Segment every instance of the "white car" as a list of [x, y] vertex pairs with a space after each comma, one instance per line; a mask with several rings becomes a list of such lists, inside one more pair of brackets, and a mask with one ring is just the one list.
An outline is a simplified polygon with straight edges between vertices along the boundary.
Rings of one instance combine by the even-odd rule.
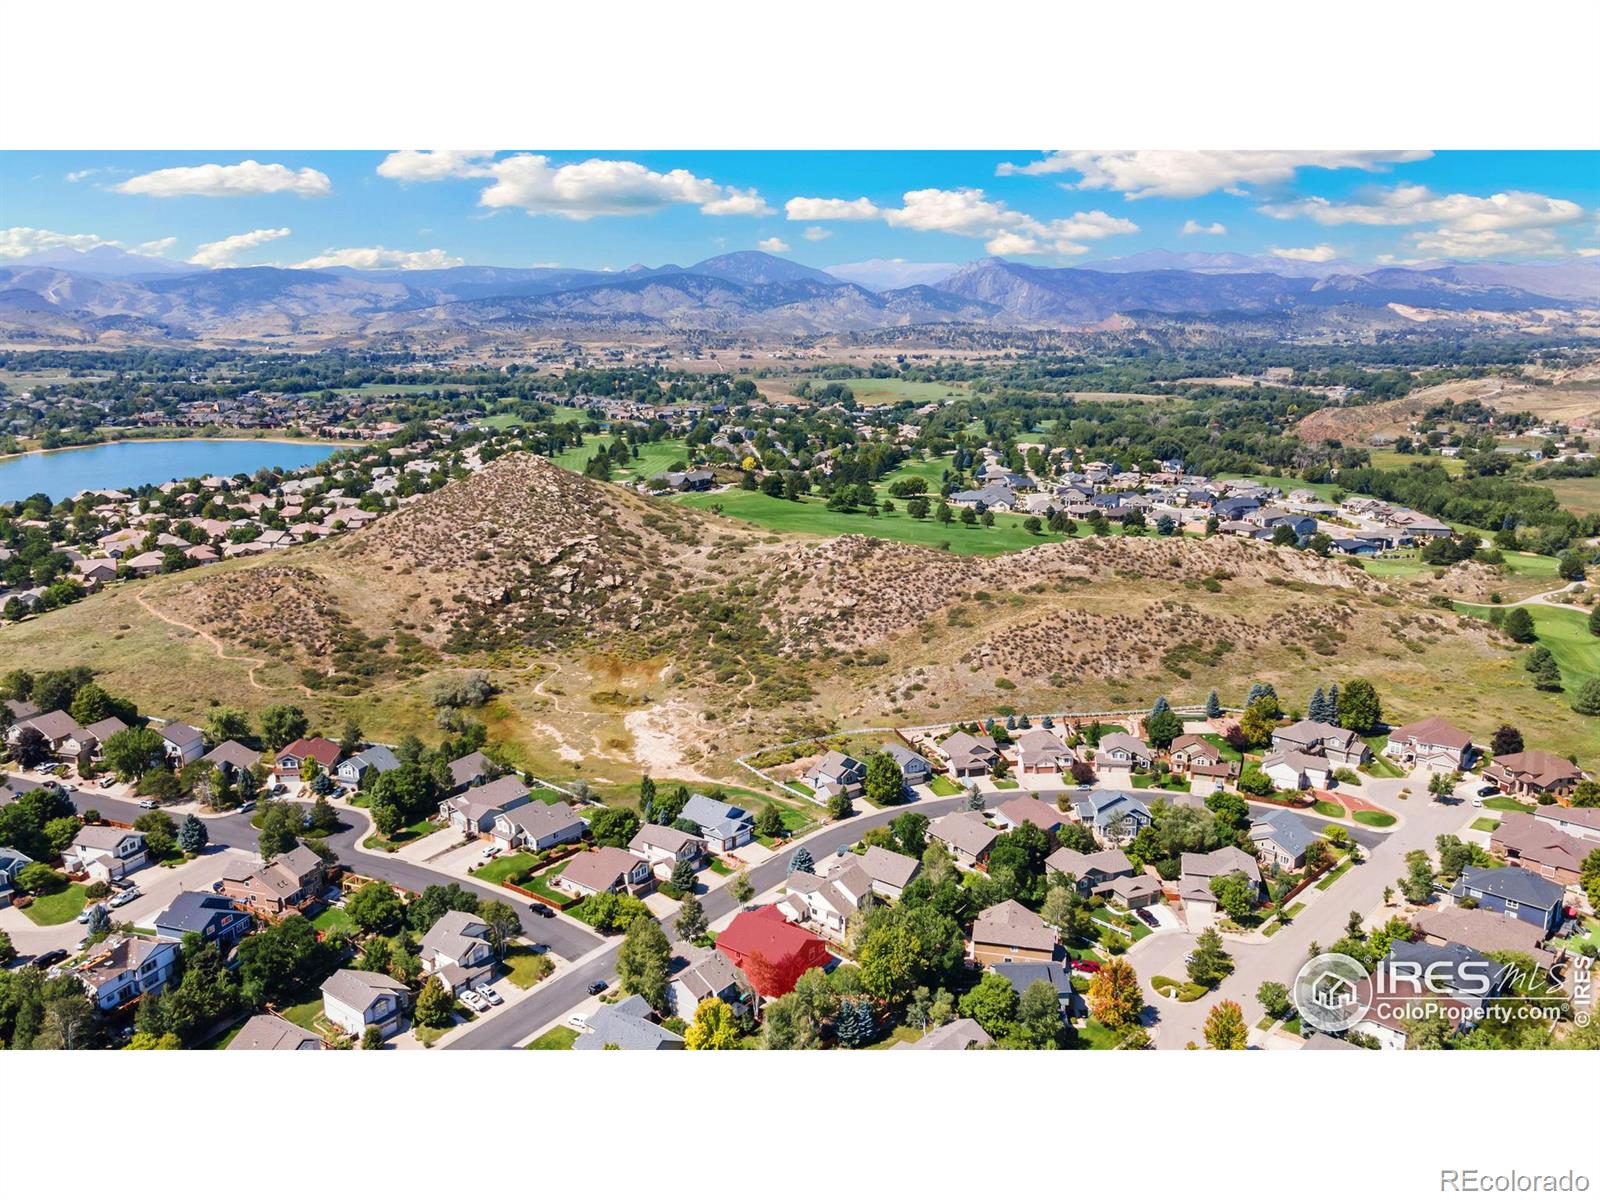
[[566, 1024], [575, 1029], [581, 1031], [588, 1031], [588, 1013], [572, 1013], [566, 1019]]
[[137, 887], [121, 892], [109, 900], [110, 908], [116, 908], [132, 902], [140, 897], [142, 893]]
[[153, 799], [146, 798], [138, 801], [138, 808], [146, 810], [154, 810], [157, 806], [157, 802]]
[[491, 1005], [499, 1005], [503, 1003], [503, 999], [499, 994], [492, 986], [485, 984], [479, 985], [476, 990], [478, 995]]
[[470, 988], [460, 992], [459, 999], [475, 1012], [480, 1013], [488, 1011], [489, 1003], [475, 991]]

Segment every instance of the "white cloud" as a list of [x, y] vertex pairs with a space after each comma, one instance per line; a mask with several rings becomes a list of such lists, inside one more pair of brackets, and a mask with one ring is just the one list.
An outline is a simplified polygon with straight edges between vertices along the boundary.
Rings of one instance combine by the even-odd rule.
[[1463, 258], [1514, 255], [1552, 255], [1563, 253], [1562, 245], [1554, 230], [1541, 228], [1510, 232], [1501, 230], [1462, 230], [1446, 226], [1432, 231], [1421, 231], [1408, 235], [1408, 240], [1421, 252], [1455, 258]]
[[831, 236], [831, 231], [819, 226], [809, 226], [803, 232], [803, 237], [809, 241], [821, 241]]
[[1320, 244], [1313, 247], [1301, 248], [1288, 248], [1272, 247], [1270, 253], [1275, 257], [1292, 261], [1320, 263], [1330, 261], [1338, 257], [1337, 252], [1330, 244]]
[[174, 235], [138, 244], [132, 247], [132, 251], [137, 254], [152, 256], [164, 255], [177, 245], [178, 239]]
[[327, 175], [312, 168], [295, 169], [279, 164], [246, 160], [234, 165], [209, 164], [193, 167], [166, 168], [133, 177], [111, 189], [119, 193], [160, 197], [193, 196], [230, 197], [286, 192], [305, 197], [322, 196], [331, 193], [331, 183]]
[[717, 184], [681, 169], [660, 174], [632, 161], [595, 159], [555, 167], [544, 155], [517, 154], [490, 164], [490, 173], [495, 181], [480, 194], [480, 204], [492, 208], [515, 207], [532, 214], [555, 214], [578, 220], [605, 215], [629, 215], [653, 212], [675, 204], [695, 204], [707, 215], [766, 215], [772, 212], [754, 189], [742, 190]]
[[1600, 247], [1583, 247], [1576, 250], [1576, 255], [1580, 257], [1593, 257], [1600, 256]]
[[64, 181], [70, 183], [77, 183], [92, 177], [100, 172], [100, 168], [89, 168], [82, 170], [69, 172], [64, 175]]
[[1225, 225], [1219, 222], [1214, 222], [1204, 226], [1195, 220], [1191, 219], [1186, 221], [1181, 230], [1182, 234], [1186, 236], [1219, 236], [1226, 235], [1228, 231]]
[[48, 250], [64, 248], [80, 251], [88, 251], [102, 245], [116, 244], [95, 234], [66, 234], [28, 227], [13, 227], [0, 230], [0, 258], [20, 257]]
[[1073, 213], [1071, 217], [1041, 220], [1009, 208], [1004, 202], [988, 199], [980, 188], [938, 189], [911, 190], [904, 194], [904, 208], [883, 210], [884, 217], [891, 226], [985, 238], [988, 252], [995, 255], [1074, 255], [1088, 251], [1083, 242], [1138, 231], [1136, 223], [1099, 211]]
[[879, 217], [882, 213], [878, 207], [865, 197], [852, 200], [828, 198], [794, 197], [787, 201], [785, 207], [787, 218], [792, 221], [853, 220], [867, 220]]
[[791, 248], [790, 244], [777, 237], [769, 237], [757, 243], [757, 249], [772, 254], [783, 254], [789, 252]]
[[231, 266], [240, 254], [271, 241], [289, 236], [292, 231], [288, 228], [258, 229], [199, 245], [188, 261], [196, 265], [212, 268]]
[[366, 248], [328, 249], [323, 254], [293, 265], [301, 269], [324, 269], [334, 267], [346, 267], [365, 270], [400, 270], [448, 268], [463, 265], [465, 260], [437, 248], [421, 251], [400, 251], [379, 246]]
[[491, 165], [483, 160], [492, 158], [494, 151], [461, 151], [457, 150], [429, 151], [406, 150], [390, 153], [377, 167], [377, 175], [405, 182], [435, 182], [449, 178], [466, 178], [487, 177], [493, 174]]
[[1237, 192], [1246, 185], [1267, 186], [1290, 182], [1299, 167], [1377, 171], [1389, 163], [1416, 161], [1431, 156], [1431, 151], [1348, 151], [1344, 152], [1248, 151], [1165, 151], [1144, 150], [1115, 152], [1057, 151], [1028, 164], [1000, 164], [997, 175], [1047, 175], [1072, 172], [1080, 178], [1068, 187], [1120, 190], [1130, 200], [1153, 197], [1194, 198], [1219, 190]]

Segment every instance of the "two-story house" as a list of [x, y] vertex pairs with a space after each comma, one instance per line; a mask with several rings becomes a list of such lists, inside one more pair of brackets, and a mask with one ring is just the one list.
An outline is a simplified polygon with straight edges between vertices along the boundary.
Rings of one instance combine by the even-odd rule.
[[516, 848], [543, 850], [557, 845], [580, 841], [587, 831], [587, 823], [574, 806], [564, 801], [548, 804], [536, 802], [524, 803], [496, 813], [491, 830], [495, 843], [506, 849]]
[[452, 910], [442, 915], [428, 930], [422, 940], [419, 957], [425, 972], [439, 976], [452, 995], [476, 986], [492, 977], [497, 959], [487, 935], [487, 925], [473, 914]]
[[93, 825], [87, 825], [80, 828], [62, 855], [63, 863], [69, 870], [85, 872], [93, 880], [104, 882], [118, 879], [147, 865], [149, 860], [145, 834], [135, 830]]
[[404, 984], [383, 973], [342, 968], [323, 982], [321, 989], [325, 1015], [330, 1022], [352, 1037], [360, 1038], [368, 1026], [376, 1026], [385, 1038], [399, 1032], [403, 1024], [409, 993]]
[[84, 985], [96, 1007], [102, 1011], [110, 1011], [135, 1002], [148, 993], [159, 993], [176, 974], [180, 947], [177, 941], [144, 935], [113, 936], [91, 949], [84, 962], [74, 973]]

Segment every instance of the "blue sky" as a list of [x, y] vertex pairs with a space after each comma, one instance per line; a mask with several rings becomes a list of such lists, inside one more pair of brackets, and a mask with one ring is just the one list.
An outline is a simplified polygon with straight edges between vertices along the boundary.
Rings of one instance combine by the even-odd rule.
[[42, 249], [108, 243], [203, 266], [284, 265], [427, 267], [460, 264], [610, 268], [695, 260], [729, 251], [762, 248], [817, 267], [877, 259], [961, 263], [992, 253], [1041, 265], [1068, 265], [1155, 249], [1241, 252], [1304, 261], [1404, 262], [1444, 257], [1518, 259], [1600, 253], [1600, 154], [1575, 152], [628, 152], [228, 152], [0, 153], [0, 262]]

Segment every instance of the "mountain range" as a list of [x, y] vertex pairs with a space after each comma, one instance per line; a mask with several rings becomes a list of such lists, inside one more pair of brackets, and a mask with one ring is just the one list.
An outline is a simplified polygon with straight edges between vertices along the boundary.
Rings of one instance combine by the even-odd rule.
[[16, 344], [283, 338], [347, 339], [596, 330], [748, 332], [805, 337], [909, 326], [956, 324], [1001, 328], [1073, 329], [1229, 317], [1360, 320], [1392, 319], [1399, 308], [1467, 318], [1534, 311], [1560, 318], [1600, 306], [1600, 260], [1565, 260], [1546, 263], [1438, 262], [1373, 268], [1356, 264], [1291, 262], [1273, 257], [1156, 251], [1079, 267], [1045, 268], [992, 257], [961, 266], [875, 260], [826, 271], [757, 251], [729, 253], [687, 265], [633, 266], [621, 271], [470, 266], [411, 271], [248, 267], [205, 270], [103, 246], [88, 252], [57, 250], [14, 260], [0, 270], [0, 338]]

